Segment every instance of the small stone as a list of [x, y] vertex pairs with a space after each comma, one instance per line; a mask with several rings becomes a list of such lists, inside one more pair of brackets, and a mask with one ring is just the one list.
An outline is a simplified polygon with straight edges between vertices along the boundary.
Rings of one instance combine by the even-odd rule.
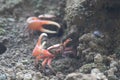
[[16, 66], [16, 68], [18, 68], [22, 70], [25, 68], [23, 64], [21, 63], [17, 63]]
[[65, 79], [66, 80], [78, 80], [77, 77], [79, 78], [79, 79], [83, 77], [82, 73], [70, 73], [72, 74], [68, 74]]
[[113, 60], [112, 62], [111, 60], [110, 67], [111, 68], [112, 68], [118, 65], [118, 63], [117, 62]]
[[115, 71], [116, 73], [117, 69], [116, 67], [112, 68], [110, 68], [107, 72], [109, 77], [110, 76], [115, 76]]
[[18, 72], [16, 75], [16, 80], [23, 80], [24, 78], [24, 74], [22, 72]]
[[101, 72], [100, 71], [100, 70], [96, 68], [95, 68], [91, 70], [91, 74], [95, 75]]
[[23, 64], [28, 64], [29, 61], [26, 59], [21, 61]]
[[94, 35], [90, 33], [86, 33], [88, 34], [85, 34], [79, 38], [79, 42], [83, 41], [81, 42], [85, 41], [83, 42], [88, 42], [94, 39]]
[[108, 76], [108, 80], [118, 80], [118, 79], [115, 75], [113, 76]]
[[32, 80], [32, 75], [30, 73], [26, 73], [24, 76], [24, 79], [22, 80]]
[[0, 80], [7, 80], [7, 78], [6, 74], [0, 74]]
[[92, 41], [91, 40], [88, 44], [91, 49], [94, 50], [99, 47], [98, 46], [98, 45]]
[[13, 69], [7, 69], [7, 72], [6, 70], [8, 78], [10, 78], [10, 80], [16, 80], [16, 75]]
[[91, 70], [91, 76], [97, 77], [96, 78], [96, 80], [98, 79], [99, 80], [108, 80], [104, 74], [100, 72], [100, 70], [96, 68], [95, 68]]
[[63, 80], [65, 76], [60, 72], [57, 72], [56, 76], [60, 79]]
[[94, 62], [97, 63], [102, 63], [103, 59], [102, 55], [101, 54], [97, 54], [94, 58]]
[[32, 80], [40, 80], [42, 78], [42, 74], [39, 72], [35, 72], [37, 73], [34, 73]]
[[7, 20], [11, 22], [15, 22], [15, 19], [13, 18], [7, 18]]
[[86, 64], [81, 67], [80, 68], [78, 71], [84, 73], [90, 73], [90, 72], [92, 68], [96, 67], [97, 66], [93, 63], [89, 63], [91, 64]]

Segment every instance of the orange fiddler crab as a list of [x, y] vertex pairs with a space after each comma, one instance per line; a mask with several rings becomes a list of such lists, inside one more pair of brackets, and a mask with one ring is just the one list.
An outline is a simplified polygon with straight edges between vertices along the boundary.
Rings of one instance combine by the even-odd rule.
[[[44, 46], [46, 43], [46, 41], [42, 41], [43, 37], [47, 37], [47, 34], [46, 33], [42, 33], [39, 37], [38, 41], [33, 51], [32, 56], [34, 56], [36, 58], [35, 61], [35, 65], [37, 65], [39, 60], [43, 59], [42, 66], [42, 67], [44, 71], [47, 64], [49, 68], [55, 75], [56, 73], [53, 69], [51, 65], [52, 60], [56, 57], [58, 53], [63, 52], [65, 49], [65, 52], [69, 53], [69, 49], [67, 48], [66, 50], [66, 45], [73, 39], [69, 38], [62, 43], [53, 45], [54, 46], [51, 46], [46, 49], [45, 50]], [[50, 52], [50, 50], [51, 50], [54, 49], [55, 51], [55, 53]]]
[[[46, 14], [42, 15], [37, 16], [39, 17], [30, 17], [26, 20], [27, 24], [27, 26], [25, 30], [26, 31], [30, 31], [28, 32], [33, 31], [39, 31], [47, 33], [51, 33], [52, 34], [57, 33], [57, 31], [53, 31], [48, 29], [46, 29], [42, 26], [47, 25], [54, 25], [58, 28], [61, 28], [61, 26], [56, 22], [48, 20], [44, 20], [44, 19], [48, 19], [56, 17], [54, 15]], [[49, 26], [47, 27], [52, 27], [50, 26]]]

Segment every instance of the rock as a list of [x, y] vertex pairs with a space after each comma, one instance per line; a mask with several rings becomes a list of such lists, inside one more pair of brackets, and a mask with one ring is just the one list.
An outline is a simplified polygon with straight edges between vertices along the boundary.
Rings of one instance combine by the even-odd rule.
[[25, 60], [21, 60], [21, 62], [25, 65], [29, 63], [29, 62], [26, 58]]
[[7, 78], [6, 74], [1, 74], [0, 72], [0, 80], [7, 80]]
[[97, 65], [97, 63], [102, 63], [103, 62], [103, 58], [101, 54], [96, 54], [96, 56], [94, 57], [94, 61]]
[[93, 40], [95, 37], [93, 34], [89, 33], [85, 34], [84, 34], [79, 38], [79, 42], [86, 42], [93, 41]]
[[11, 22], [15, 22], [15, 19], [13, 18], [7, 18], [7, 20]]
[[23, 72], [20, 72], [16, 73], [16, 79], [19, 80], [23, 80], [24, 79], [24, 75]]
[[22, 80], [32, 80], [32, 74], [31, 73], [27, 73], [24, 75], [24, 79]]
[[66, 77], [65, 76], [63, 73], [59, 72], [58, 71], [56, 75], [57, 77], [57, 78], [62, 80]]
[[82, 73], [70, 73], [72, 74], [68, 74], [65, 79], [66, 80], [81, 80], [82, 76], [83, 77]]
[[85, 54], [86, 62], [89, 63], [94, 61], [94, 54], [95, 56], [96, 52], [89, 52], [89, 54], [88, 52], [86, 56]]
[[108, 76], [108, 80], [119, 80], [115, 75], [113, 76]]
[[93, 33], [96, 37], [101, 38], [105, 37], [104, 36], [100, 31], [94, 31]]
[[117, 68], [116, 67], [112, 67], [114, 68], [109, 68], [111, 69], [107, 70], [108, 79], [111, 80], [117, 80], [117, 78], [115, 74], [115, 73], [117, 70]]
[[[53, 66], [55, 71], [60, 71], [61, 73], [63, 70], [64, 72], [71, 72], [74, 71], [76, 69], [76, 65], [78, 65], [78, 66], [82, 64], [80, 64], [76, 61], [76, 59], [73, 58], [71, 59], [71, 58], [67, 58], [67, 57], [66, 58], [62, 58], [62, 59], [57, 60], [54, 62], [54, 64], [51, 65]], [[78, 64], [79, 64], [79, 65]]]
[[117, 66], [118, 64], [116, 61], [112, 60], [110, 64], [110, 68], [113, 68]]
[[14, 69], [7, 69], [7, 71], [6, 72], [9, 79], [7, 80], [16, 80], [16, 74]]
[[94, 43], [96, 42], [90, 41], [88, 44], [91, 49], [94, 50], [98, 49], [99, 48], [98, 44]]
[[53, 77], [48, 80], [65, 80], [60, 78], [59, 78], [55, 76], [51, 76]]
[[65, 79], [66, 80], [97, 80], [96, 76], [94, 76], [90, 74], [77, 73], [70, 73], [72, 74], [68, 74]]
[[99, 69], [95, 68], [91, 70], [91, 75], [96, 77], [96, 79], [101, 80], [108, 80], [106, 76], [102, 73], [101, 73]]
[[104, 63], [103, 62], [103, 56], [102, 55], [98, 53], [98, 55], [97, 53], [95, 57], [94, 58], [94, 62], [96, 66], [96, 68], [97, 68], [101, 71], [105, 71], [107, 69]]
[[90, 64], [86, 64], [79, 68], [78, 72], [86, 73], [90, 73], [92, 68], [95, 68], [97, 66], [93, 63], [88, 63]]
[[35, 72], [37, 73], [34, 73], [32, 80], [40, 80], [42, 78], [42, 74], [39, 72]]
[[21, 63], [17, 63], [16, 65], [16, 69], [20, 69], [21, 70], [25, 69], [25, 66]]
[[6, 30], [2, 28], [0, 28], [0, 35], [1, 35], [5, 34]]
[[13, 0], [10, 0], [6, 1], [0, 5], [2, 6], [0, 9], [0, 13], [2, 13], [2, 14], [6, 11], [11, 11], [9, 10], [14, 11], [11, 9], [14, 9], [17, 5], [21, 4], [23, 0], [16, 0], [18, 1]]

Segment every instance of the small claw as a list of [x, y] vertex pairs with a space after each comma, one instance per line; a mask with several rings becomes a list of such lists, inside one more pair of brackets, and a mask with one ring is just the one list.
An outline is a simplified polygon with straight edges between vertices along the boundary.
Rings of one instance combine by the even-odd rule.
[[37, 16], [40, 18], [52, 18], [57, 17], [55, 15], [47, 14], [44, 14], [42, 15]]
[[47, 34], [46, 33], [42, 33], [39, 37], [38, 41], [34, 49], [33, 50], [32, 56], [36, 56], [35, 57], [39, 55], [41, 51], [42, 48], [43, 50], [43, 48], [46, 43], [46, 41], [45, 41], [42, 43], [41, 44], [43, 37], [47, 36]]
[[46, 41], [42, 42], [42, 43], [40, 47], [43, 49], [45, 45], [47, 42]]
[[36, 45], [41, 46], [42, 45], [43, 46], [47, 43], [41, 43], [43, 38], [43, 37], [47, 37], [48, 35], [46, 33], [42, 33], [39, 37], [38, 41]]

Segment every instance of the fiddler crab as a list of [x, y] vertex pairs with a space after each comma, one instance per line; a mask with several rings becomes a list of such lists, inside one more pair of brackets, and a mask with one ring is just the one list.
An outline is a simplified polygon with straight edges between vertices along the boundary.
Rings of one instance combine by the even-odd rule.
[[[47, 19], [55, 18], [55, 16], [54, 15], [46, 14], [42, 14], [44, 15], [40, 15], [37, 17], [30, 17], [26, 20], [27, 24], [27, 26], [25, 30], [26, 32], [27, 30], [30, 34], [30, 32], [33, 33], [33, 31], [38, 31], [52, 34], [57, 33], [57, 31], [54, 31], [47, 29], [44, 28], [44, 25], [53, 25], [59, 29], [60, 28], [62, 27], [56, 22], [49, 20], [44, 20]], [[50, 27], [52, 26], [47, 26]]]
[[[43, 37], [47, 37], [48, 35], [46, 33], [42, 33], [39, 37], [39, 38], [35, 47], [33, 50], [32, 57], [33, 55], [36, 59], [35, 60], [35, 65], [37, 65], [39, 61], [39, 60], [43, 59], [42, 66], [42, 67], [44, 71], [47, 64], [48, 66], [48, 67], [55, 75], [56, 73], [52, 67], [51, 64], [52, 60], [58, 55], [56, 54], [62, 53], [66, 53], [64, 54], [69, 53], [71, 53], [72, 52], [71, 49], [72, 48], [66, 47], [67, 44], [72, 41], [72, 39], [70, 38], [66, 39], [64, 42], [57, 44], [56, 44], [45, 49], [44, 47], [46, 43], [46, 41], [42, 41]], [[54, 48], [54, 53], [51, 52], [51, 50], [53, 50]]]

